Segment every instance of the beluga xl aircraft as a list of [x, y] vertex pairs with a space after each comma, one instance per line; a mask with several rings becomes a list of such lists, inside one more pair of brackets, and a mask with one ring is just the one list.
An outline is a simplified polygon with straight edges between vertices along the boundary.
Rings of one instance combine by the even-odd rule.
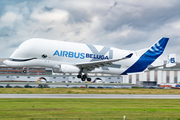
[[[37, 67], [52, 68], [54, 73], [78, 73], [77, 77], [83, 81], [87, 80], [88, 81], [92, 81], [88, 74], [89, 73], [99, 73], [119, 75], [127, 75], [128, 73], [141, 72], [147, 68], [162, 54], [168, 42], [169, 38], [163, 37], [154, 44], [148, 48], [134, 51], [124, 50], [112, 47], [101, 46], [97, 45], [93, 45], [78, 43], [69, 42], [53, 40], [44, 39], [36, 38], [30, 39], [22, 43], [13, 53], [8, 60], [4, 60], [4, 64], [9, 67], [24, 67], [22, 68], [31, 67]], [[172, 63], [175, 61], [171, 59]], [[151, 66], [151, 68], [155, 67], [157, 66]], [[171, 65], [167, 66], [170, 67]]]

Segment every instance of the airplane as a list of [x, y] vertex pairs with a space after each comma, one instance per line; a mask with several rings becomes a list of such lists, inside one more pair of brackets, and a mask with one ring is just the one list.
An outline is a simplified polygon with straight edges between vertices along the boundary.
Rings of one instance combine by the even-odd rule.
[[[145, 71], [146, 73], [146, 71], [150, 71], [156, 69], [156, 68], [160, 69], [167, 68], [171, 67], [176, 66], [176, 54], [169, 54], [168, 57], [167, 61], [159, 60], [154, 61], [151, 65], [149, 65]], [[165, 62], [167, 63], [164, 63]]]
[[88, 81], [92, 81], [88, 74], [89, 73], [99, 73], [119, 75], [126, 75], [130, 73], [141, 72], [148, 68], [163, 52], [168, 42], [169, 38], [163, 37], [148, 48], [138, 50], [134, 51], [124, 50], [116, 48], [97, 45], [92, 45], [80, 43], [68, 42], [55, 40], [51, 40], [38, 38], [34, 38], [27, 40], [20, 45], [13, 53], [8, 59], [3, 62], [6, 66], [11, 67], [21, 67], [25, 68], [25, 73], [27, 67], [39, 67], [52, 68], [54, 73], [78, 73], [77, 77], [83, 81], [87, 80]]

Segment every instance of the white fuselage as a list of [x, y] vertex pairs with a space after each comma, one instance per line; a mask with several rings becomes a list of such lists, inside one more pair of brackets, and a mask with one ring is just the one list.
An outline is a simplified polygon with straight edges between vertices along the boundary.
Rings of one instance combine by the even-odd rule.
[[[115, 74], [120, 75], [134, 64], [135, 64], [142, 54], [144, 54], [144, 50], [141, 52], [131, 51], [118, 49], [113, 47], [107, 47], [96, 45], [90, 45], [79, 43], [68, 42], [44, 39], [34, 38], [35, 39], [30, 39], [22, 43], [14, 52], [10, 57], [10, 59], [3, 62], [8, 66], [11, 67], [39, 67], [52, 68], [55, 66], [63, 64], [70, 65], [74, 66], [79, 63], [89, 63], [93, 61], [100, 61], [105, 60], [116, 59], [121, 58], [133, 52], [133, 56], [131, 58], [119, 61], [113, 63], [113, 65], [94, 69], [94, 70], [87, 72], [93, 72], [111, 74]], [[140, 70], [134, 70], [134, 72], [140, 72]]]

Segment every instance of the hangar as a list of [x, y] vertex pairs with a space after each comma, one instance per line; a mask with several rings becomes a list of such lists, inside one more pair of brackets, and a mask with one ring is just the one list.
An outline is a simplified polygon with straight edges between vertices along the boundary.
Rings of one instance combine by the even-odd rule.
[[177, 65], [171, 68], [165, 68], [157, 69], [150, 71], [143, 72], [139, 73], [129, 74], [130, 75], [123, 76], [123, 83], [126, 83], [137, 84], [137, 82], [142, 81], [156, 81], [158, 85], [159, 84], [172, 83], [178, 83], [179, 85], [180, 81], [180, 63], [177, 63]]

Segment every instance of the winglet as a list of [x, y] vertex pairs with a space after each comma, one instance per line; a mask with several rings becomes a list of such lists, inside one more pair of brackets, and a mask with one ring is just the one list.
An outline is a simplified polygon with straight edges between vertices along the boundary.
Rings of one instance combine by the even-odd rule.
[[133, 53], [130, 54], [125, 57], [126, 58], [131, 58], [133, 54]]

